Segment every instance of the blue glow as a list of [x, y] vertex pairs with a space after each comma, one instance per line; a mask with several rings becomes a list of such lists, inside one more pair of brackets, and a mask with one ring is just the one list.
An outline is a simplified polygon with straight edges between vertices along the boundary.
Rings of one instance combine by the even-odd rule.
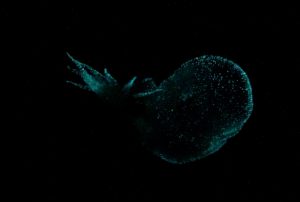
[[115, 78], [105, 68], [103, 75], [91, 67], [76, 60], [71, 55], [67, 53], [72, 62], [74, 67], [67, 66], [72, 72], [80, 76], [84, 84], [78, 84], [71, 81], [66, 82], [78, 88], [96, 93], [99, 97], [120, 105], [120, 102], [113, 102], [117, 100], [127, 101], [119, 98], [132, 97], [138, 103], [143, 105], [145, 109], [145, 113], [138, 117], [134, 117], [132, 120], [140, 133], [141, 143], [150, 151], [161, 159], [171, 163], [181, 164], [197, 160], [205, 157], [216, 152], [226, 143], [227, 139], [232, 137], [239, 133], [243, 126], [249, 118], [253, 110], [253, 103], [252, 90], [249, 79], [245, 72], [236, 64], [230, 60], [217, 56], [202, 56], [188, 61], [181, 65], [172, 75], [157, 86], [152, 78], [145, 78], [141, 82], [137, 82], [137, 77], [134, 77], [130, 80], [121, 89]]

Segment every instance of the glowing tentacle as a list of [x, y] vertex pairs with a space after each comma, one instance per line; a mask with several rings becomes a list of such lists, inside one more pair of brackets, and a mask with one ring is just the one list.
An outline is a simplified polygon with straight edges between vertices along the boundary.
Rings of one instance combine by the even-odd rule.
[[122, 90], [124, 93], [128, 94], [134, 85], [134, 83], [137, 78], [136, 76], [134, 77], [126, 84], [124, 86]]
[[114, 78], [112, 76], [108, 71], [106, 67], [104, 70], [104, 75], [107, 81], [111, 84], [115, 86], [118, 84], [117, 80]]
[[158, 92], [162, 91], [164, 90], [157, 88], [159, 89], [156, 89], [149, 91], [138, 93], [134, 94], [133, 97], [137, 98], [146, 97], [154, 94]]
[[88, 86], [79, 84], [71, 81], [68, 81], [67, 79], [66, 83], [70, 84], [83, 90], [91, 91], [91, 90]]
[[71, 70], [77, 74], [79, 74], [83, 80], [87, 85], [90, 90], [98, 94], [102, 92], [104, 87], [109, 83], [108, 79], [100, 73], [88, 65], [85, 64], [80, 62], [75, 59], [68, 53], [67, 54], [67, 55], [75, 65], [75, 67], [78, 69]]

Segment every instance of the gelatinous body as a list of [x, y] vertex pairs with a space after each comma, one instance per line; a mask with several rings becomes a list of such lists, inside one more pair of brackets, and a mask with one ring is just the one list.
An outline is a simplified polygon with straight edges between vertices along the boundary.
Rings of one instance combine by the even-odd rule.
[[177, 163], [183, 163], [202, 158], [217, 151], [225, 144], [227, 139], [237, 134], [249, 117], [253, 109], [252, 92], [248, 77], [242, 69], [236, 64], [231, 61], [221, 57], [211, 56], [203, 56], [189, 61], [185, 63], [171, 76], [160, 84], [161, 91], [145, 100], [147, 115], [138, 119], [137, 123], [143, 136], [143, 143], [147, 147], [155, 154], [168, 162]]
[[250, 116], [253, 109], [252, 91], [250, 83], [246, 74], [238, 65], [227, 59], [217, 56], [204, 56], [193, 59], [183, 64], [174, 74], [157, 86], [151, 78], [147, 78], [136, 84], [136, 76], [131, 80], [121, 89], [116, 81], [105, 69], [103, 75], [88, 66], [77, 61], [69, 55], [75, 65], [74, 72], [80, 75], [85, 85], [77, 84], [70, 82], [76, 86], [93, 92], [111, 102], [117, 100], [121, 97], [133, 97], [137, 103], [142, 104], [146, 111], [141, 115], [132, 119], [140, 133], [142, 144], [153, 153], [162, 159], [171, 163], [184, 163], [203, 158], [217, 151], [225, 144], [227, 139], [237, 134], [241, 129]]

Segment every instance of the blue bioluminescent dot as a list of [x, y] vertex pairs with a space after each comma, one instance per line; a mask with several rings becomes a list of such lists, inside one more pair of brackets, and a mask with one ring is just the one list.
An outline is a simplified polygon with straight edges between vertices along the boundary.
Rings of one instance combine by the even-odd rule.
[[72, 82], [68, 82], [80, 88], [94, 92], [100, 97], [112, 102], [123, 97], [131, 97], [144, 106], [145, 110], [143, 114], [133, 118], [134, 123], [140, 133], [141, 143], [154, 154], [167, 162], [180, 164], [193, 161], [207, 156], [217, 151], [226, 143], [227, 139], [232, 137], [238, 133], [249, 118], [253, 109], [252, 89], [248, 78], [246, 74], [238, 65], [231, 61], [218, 56], [204, 56], [196, 58], [186, 62], [167, 79], [157, 86], [151, 78], [147, 78], [136, 84], [136, 77], [134, 77], [122, 88], [120, 88], [117, 81], [105, 69], [103, 74], [76, 60], [68, 54], [68, 55], [75, 65], [73, 71], [81, 77], [85, 84], [81, 85]]

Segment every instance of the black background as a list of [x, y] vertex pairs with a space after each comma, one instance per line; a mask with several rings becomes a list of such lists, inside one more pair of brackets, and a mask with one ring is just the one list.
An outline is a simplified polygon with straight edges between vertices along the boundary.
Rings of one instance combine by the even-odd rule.
[[[55, 3], [47, 0], [31, 3], [13, 3], [1, 6], [1, 13], [3, 44], [7, 56], [3, 57], [6, 70], [10, 72], [9, 76], [1, 75], [6, 82], [9, 95], [9, 106], [12, 122], [9, 131], [2, 133], [9, 137], [11, 145], [5, 154], [9, 159], [13, 168], [12, 195], [31, 201], [123, 201], [127, 199], [134, 201], [152, 201], [165, 200], [198, 201], [235, 199], [255, 201], [259, 200], [278, 199], [282, 201], [299, 200], [299, 135], [297, 99], [299, 92], [299, 22], [298, 8], [293, 5], [232, 5], [215, 3], [166, 1], [158, 3], [102, 2], [91, 1]], [[133, 107], [121, 112], [108, 106], [104, 106], [93, 95], [73, 88], [65, 84], [64, 80], [76, 78], [66, 70], [67, 63], [66, 50], [80, 61], [88, 64], [100, 71], [106, 66], [122, 85], [136, 74], [139, 78], [153, 77], [157, 83], [166, 78], [185, 61], [204, 54], [219, 55], [230, 59], [238, 64], [247, 72], [253, 88], [254, 104], [253, 114], [240, 133], [229, 141], [220, 151], [202, 160], [184, 165], [174, 165], [166, 163], [144, 151], [135, 140], [136, 133], [128, 120], [122, 118], [122, 114], [138, 110]]]

